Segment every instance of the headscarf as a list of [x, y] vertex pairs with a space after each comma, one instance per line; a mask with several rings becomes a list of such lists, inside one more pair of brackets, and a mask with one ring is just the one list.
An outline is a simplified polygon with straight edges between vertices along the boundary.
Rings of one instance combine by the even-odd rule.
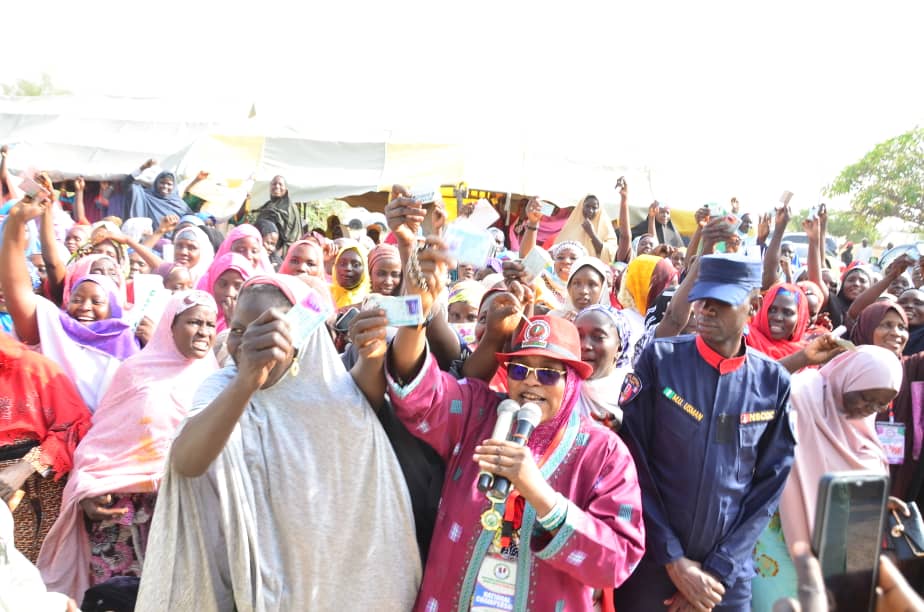
[[857, 345], [872, 345], [874, 332], [883, 319], [890, 310], [897, 313], [906, 327], [908, 327], [908, 320], [904, 309], [899, 306], [895, 303], [890, 301], [879, 301], [872, 304], [863, 309], [850, 335], [851, 341]]
[[286, 252], [279, 270], [279, 273], [296, 276], [296, 272], [290, 269], [288, 263], [293, 252], [301, 245], [305, 245], [312, 249], [314, 249], [317, 255], [318, 261], [317, 271], [314, 275], [322, 280], [326, 280], [324, 270], [324, 253], [323, 249], [318, 242], [312, 239], [303, 239], [292, 243]]
[[[662, 258], [656, 264], [652, 272], [646, 304], [650, 307], [655, 301], [667, 288], [676, 283], [679, 275], [678, 271], [669, 258]], [[647, 313], [648, 308], [644, 311]]]
[[874, 346], [861, 346], [838, 356], [818, 370], [806, 369], [791, 377], [791, 401], [798, 442], [795, 449], [795, 461], [781, 499], [780, 512], [786, 541], [793, 542], [811, 537], [817, 502], [818, 484], [824, 473], [848, 470], [865, 470], [888, 475], [888, 463], [875, 429], [875, 414], [861, 419], [847, 419], [842, 411], [843, 397], [846, 392], [874, 389], [890, 389], [897, 392], [902, 385], [903, 368], [898, 358], [888, 350]]
[[836, 295], [829, 298], [827, 309], [833, 326], [837, 327], [844, 323], [848, 311], [852, 303], [845, 295], [844, 281], [853, 273], [865, 274], [870, 284], [872, 284], [872, 273], [867, 266], [856, 264], [844, 271], [841, 277], [840, 287]]
[[562, 315], [567, 313], [576, 314], [577, 310], [572, 301], [567, 288], [569, 288], [572, 280], [579, 270], [586, 267], [589, 267], [596, 271], [601, 277], [601, 294], [597, 302], [599, 304], [603, 304], [608, 303], [609, 285], [607, 279], [608, 267], [601, 260], [596, 257], [591, 256], [579, 257], [573, 264], [571, 268], [564, 298], [564, 303], [561, 308], [556, 310], [555, 314]]
[[[333, 301], [337, 309], [361, 302], [369, 294], [368, 270], [367, 259], [365, 249], [358, 243], [350, 239], [341, 239], [341, 245], [334, 261], [330, 288]], [[337, 278], [337, 265], [342, 255], [349, 250], [354, 250], [359, 254], [362, 265], [362, 271], [359, 281], [355, 287], [350, 288], [342, 287]]]
[[158, 275], [166, 282], [173, 270], [179, 267], [185, 267], [180, 264], [175, 262], [163, 262], [153, 270], [153, 273]]
[[393, 244], [382, 243], [370, 250], [368, 256], [369, 277], [374, 276], [374, 270], [380, 261], [390, 260], [401, 261], [399, 250]]
[[651, 288], [651, 280], [655, 267], [663, 258], [651, 255], [641, 255], [634, 258], [629, 264], [624, 272], [618, 298], [621, 305], [626, 309], [633, 310], [644, 317], [649, 306], [648, 299]]
[[460, 281], [454, 284], [449, 291], [448, 304], [460, 303], [461, 302], [469, 304], [472, 306], [479, 306], [486, 292], [484, 287], [481, 282], [473, 280]]
[[146, 216], [142, 218], [128, 218], [122, 225], [121, 230], [125, 235], [130, 237], [137, 241], [141, 241], [144, 236], [153, 234], [154, 230], [152, 220]]
[[629, 365], [630, 356], [629, 345], [630, 333], [628, 324], [621, 310], [619, 310], [607, 304], [595, 304], [587, 307], [580, 312], [579, 315], [590, 312], [599, 312], [605, 315], [610, 321], [619, 336], [620, 342], [619, 356], [613, 366], [618, 369]]
[[193, 284], [198, 283], [199, 279], [205, 274], [215, 257], [215, 252], [212, 244], [206, 233], [198, 227], [194, 226], [189, 226], [181, 230], [174, 235], [173, 242], [175, 245], [178, 240], [183, 239], [190, 240], [196, 243], [199, 248], [199, 260], [197, 264], [190, 269], [190, 274]]
[[[64, 281], [62, 304], [66, 307], [69, 302], [71, 293], [76, 285], [75, 280], [83, 278], [90, 274], [91, 267], [102, 258], [113, 259], [106, 254], [89, 254], [75, 260], [67, 266]], [[127, 302], [125, 280], [120, 276], [118, 285], [116, 285], [116, 302], [120, 307], [124, 307]], [[118, 268], [118, 262], [113, 261]]]
[[263, 204], [257, 214], [257, 219], [271, 221], [279, 229], [279, 237], [278, 248], [284, 250], [299, 239], [302, 233], [303, 222], [299, 209], [290, 201], [287, 183], [285, 194], [277, 198], [272, 198]]
[[[223, 273], [229, 270], [237, 271], [245, 282], [254, 275], [253, 268], [250, 261], [238, 253], [228, 252], [216, 259], [201, 280], [202, 290], [207, 291], [213, 298], [215, 294], [214, 287], [216, 282]], [[220, 333], [228, 327], [224, 315], [224, 309], [219, 305], [216, 322], [216, 332]]]
[[558, 244], [567, 241], [576, 241], [584, 247], [588, 254], [597, 256], [603, 261], [609, 263], [614, 261], [618, 247], [618, 239], [611, 222], [601, 203], [597, 212], [591, 222], [598, 238], [603, 244], [601, 252], [597, 255], [593, 242], [583, 228], [584, 216], [583, 210], [586, 199], [597, 196], [586, 195], [574, 208], [562, 229], [556, 237], [554, 243]]
[[118, 359], [124, 359], [138, 352], [139, 348], [131, 326], [121, 319], [123, 312], [118, 300], [118, 289], [110, 278], [97, 274], [87, 274], [77, 279], [72, 285], [74, 289], [84, 282], [93, 282], [103, 288], [109, 295], [110, 317], [104, 320], [95, 321], [86, 326], [75, 320], [64, 310], [59, 311], [59, 317], [63, 330], [70, 339], [78, 344], [95, 348]]
[[[144, 189], [141, 185], [133, 183], [129, 194], [128, 213], [127, 218], [142, 217], [151, 218], [155, 226], [159, 225], [164, 216], [175, 215], [182, 217], [190, 213], [190, 209], [177, 192], [177, 183], [175, 175], [168, 171], [162, 171], [155, 179], [150, 189]], [[174, 184], [173, 190], [166, 196], [159, 195], [157, 191], [157, 184], [164, 178], [170, 178]]]
[[37, 563], [46, 582], [55, 585], [55, 589], [79, 597], [90, 585], [90, 559], [91, 545], [80, 506], [80, 500], [112, 493], [157, 491], [165, 468], [169, 448], [177, 427], [187, 413], [199, 384], [219, 367], [211, 350], [202, 359], [188, 359], [179, 352], [173, 339], [172, 326], [177, 315], [192, 307], [203, 306], [215, 313], [219, 311], [212, 297], [200, 290], [175, 293], [169, 301], [150, 341], [144, 349], [121, 364], [93, 417], [93, 425], [74, 453], [74, 465], [63, 493], [60, 515], [46, 538]]
[[[770, 288], [764, 296], [761, 307], [749, 328], [749, 332], [746, 338], [747, 344], [775, 360], [777, 360], [797, 352], [804, 347], [803, 337], [806, 331], [810, 318], [806, 295], [799, 286], [788, 283], [778, 283]], [[776, 340], [772, 338], [769, 326], [769, 311], [779, 293], [789, 293], [793, 295], [797, 312], [797, 320], [791, 337]]]
[[[233, 245], [235, 241], [249, 237], [256, 240], [260, 248], [259, 262], [256, 266], [252, 266], [254, 273], [260, 273], [273, 274], [275, 270], [269, 260], [268, 255], [262, 245], [262, 236], [257, 228], [249, 224], [242, 224], [233, 228], [227, 235], [215, 255], [216, 259], [232, 251]], [[200, 283], [198, 289], [208, 290], [207, 286]]]

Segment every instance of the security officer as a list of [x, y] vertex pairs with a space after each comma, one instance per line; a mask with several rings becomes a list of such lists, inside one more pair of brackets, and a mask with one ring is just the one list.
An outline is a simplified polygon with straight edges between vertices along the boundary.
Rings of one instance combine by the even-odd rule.
[[792, 464], [795, 441], [789, 418], [790, 375], [774, 361], [746, 346], [742, 337], [749, 318], [757, 313], [760, 304], [761, 262], [738, 255], [703, 255], [699, 274], [688, 300], [702, 302], [696, 322], [697, 334], [656, 340], [642, 353], [634, 373], [627, 375], [620, 399], [625, 416], [621, 433], [633, 453], [641, 483], [647, 540], [646, 555], [631, 578], [615, 594], [616, 608], [622, 611], [677, 610], [749, 610], [752, 574], [751, 551], [776, 508]]

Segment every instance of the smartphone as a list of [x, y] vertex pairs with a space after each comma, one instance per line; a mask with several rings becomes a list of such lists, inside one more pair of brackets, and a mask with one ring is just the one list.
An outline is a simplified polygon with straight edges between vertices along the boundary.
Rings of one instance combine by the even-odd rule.
[[820, 482], [813, 537], [813, 548], [821, 566], [827, 589], [838, 611], [875, 611], [879, 559], [888, 491], [888, 475], [860, 471], [825, 473]]
[[349, 309], [342, 313], [336, 318], [334, 326], [335, 331], [343, 334], [347, 333], [351, 322], [359, 313], [358, 309], [354, 307], [350, 307]]

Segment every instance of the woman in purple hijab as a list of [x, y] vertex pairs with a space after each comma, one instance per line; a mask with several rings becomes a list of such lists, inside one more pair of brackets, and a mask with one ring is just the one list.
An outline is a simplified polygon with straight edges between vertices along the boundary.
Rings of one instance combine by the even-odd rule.
[[23, 253], [26, 245], [25, 224], [43, 213], [46, 202], [22, 201], [13, 207], [5, 223], [0, 251], [0, 283], [3, 287], [8, 310], [13, 320], [15, 334], [21, 341], [55, 361], [74, 382], [91, 411], [96, 407], [121, 361], [139, 351], [132, 327], [122, 319], [123, 312], [118, 299], [118, 289], [109, 277], [97, 274], [86, 274], [75, 281], [67, 302], [61, 310], [52, 302], [33, 293]]

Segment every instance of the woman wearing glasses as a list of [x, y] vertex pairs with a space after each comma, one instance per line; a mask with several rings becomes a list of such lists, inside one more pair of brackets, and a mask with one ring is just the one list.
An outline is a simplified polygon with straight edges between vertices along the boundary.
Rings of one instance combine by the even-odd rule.
[[[416, 610], [457, 610], [591, 609], [604, 592], [623, 583], [645, 552], [640, 493], [632, 457], [618, 436], [594, 422], [580, 400], [581, 385], [593, 368], [582, 362], [579, 335], [573, 324], [561, 318], [539, 316], [524, 324], [509, 352], [497, 354], [498, 364], [507, 370], [509, 397], [519, 405], [534, 403], [541, 412], [541, 420], [524, 447], [494, 432], [498, 405], [504, 398], [478, 379], [456, 379], [440, 370], [427, 349], [424, 328], [400, 327], [387, 356], [387, 387], [397, 415], [412, 433], [432, 446], [448, 464], [441, 503]], [[439, 294], [449, 260], [431, 238], [431, 247], [419, 253], [419, 274], [407, 279], [408, 291], [420, 294], [427, 312]], [[500, 502], [490, 502], [475, 484], [484, 471], [513, 484], [513, 492]], [[371, 337], [385, 323], [384, 312], [364, 319], [359, 338]], [[509, 315], [518, 319], [521, 315], [514, 308]]]

